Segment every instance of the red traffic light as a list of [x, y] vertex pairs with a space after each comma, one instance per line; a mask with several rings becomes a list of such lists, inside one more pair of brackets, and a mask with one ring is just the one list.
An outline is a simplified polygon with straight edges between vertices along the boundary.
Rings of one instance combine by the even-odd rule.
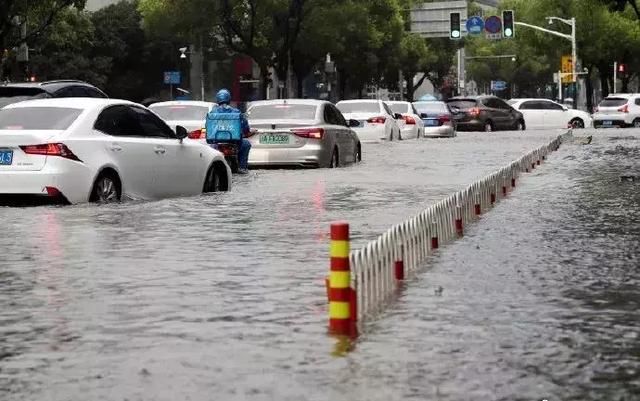
[[626, 71], [626, 65], [624, 64], [619, 64], [618, 67], [618, 72], [623, 73], [627, 72]]

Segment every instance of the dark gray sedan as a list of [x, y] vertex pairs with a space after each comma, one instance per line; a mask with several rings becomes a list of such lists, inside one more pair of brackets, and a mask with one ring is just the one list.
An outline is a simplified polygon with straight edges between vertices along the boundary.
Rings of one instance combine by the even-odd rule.
[[281, 99], [277, 100], [258, 101], [251, 103], [247, 111], [247, 116], [252, 130], [249, 139], [252, 145], [249, 157], [249, 166], [254, 168], [274, 166], [285, 167], [326, 167], [333, 168], [361, 161], [362, 151], [357, 134], [351, 129], [358, 121], [347, 121], [336, 107], [330, 102], [318, 100], [296, 99]]

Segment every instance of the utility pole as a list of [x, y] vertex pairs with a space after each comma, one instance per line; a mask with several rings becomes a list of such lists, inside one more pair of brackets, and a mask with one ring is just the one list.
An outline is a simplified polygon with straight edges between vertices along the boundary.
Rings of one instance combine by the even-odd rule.
[[613, 90], [612, 94], [615, 94], [617, 89], [617, 74], [618, 66], [617, 61], [614, 61], [613, 80]]

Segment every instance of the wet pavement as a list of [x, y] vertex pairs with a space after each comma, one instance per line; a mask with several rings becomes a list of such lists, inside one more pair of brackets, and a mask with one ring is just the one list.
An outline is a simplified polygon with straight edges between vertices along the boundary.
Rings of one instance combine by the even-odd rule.
[[466, 238], [442, 249], [381, 318], [370, 325], [351, 353], [342, 357], [332, 356], [336, 341], [326, 335], [326, 299], [323, 278], [327, 271], [328, 223], [336, 218], [351, 221], [355, 247], [361, 245], [386, 229], [562, 133], [556, 132], [461, 134], [455, 139], [410, 141], [363, 146], [363, 164], [336, 170], [254, 171], [238, 180], [229, 194], [99, 207], [88, 205], [68, 207], [0, 208], [2, 226], [0, 272], [0, 400], [249, 400], [540, 399], [629, 399], [639, 391], [638, 284], [638, 182], [619, 182], [619, 170], [637, 171], [640, 148], [640, 131], [612, 130], [595, 133], [592, 146], [567, 145], [522, 181], [516, 192], [468, 230]]

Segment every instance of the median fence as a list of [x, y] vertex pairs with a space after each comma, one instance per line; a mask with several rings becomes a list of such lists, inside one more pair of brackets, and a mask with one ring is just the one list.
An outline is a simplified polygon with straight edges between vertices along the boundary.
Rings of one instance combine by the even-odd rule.
[[431, 206], [418, 215], [391, 228], [377, 238], [359, 249], [351, 250], [349, 242], [349, 227], [347, 222], [333, 223], [331, 229], [331, 271], [326, 283], [329, 302], [329, 331], [333, 334], [357, 336], [358, 323], [366, 322], [381, 312], [406, 278], [413, 274], [427, 257], [444, 244], [464, 235], [465, 228], [515, 188], [520, 173], [532, 171], [544, 161], [549, 153], [556, 150], [565, 138], [572, 135], [570, 131], [548, 144], [532, 151], [508, 165]]

